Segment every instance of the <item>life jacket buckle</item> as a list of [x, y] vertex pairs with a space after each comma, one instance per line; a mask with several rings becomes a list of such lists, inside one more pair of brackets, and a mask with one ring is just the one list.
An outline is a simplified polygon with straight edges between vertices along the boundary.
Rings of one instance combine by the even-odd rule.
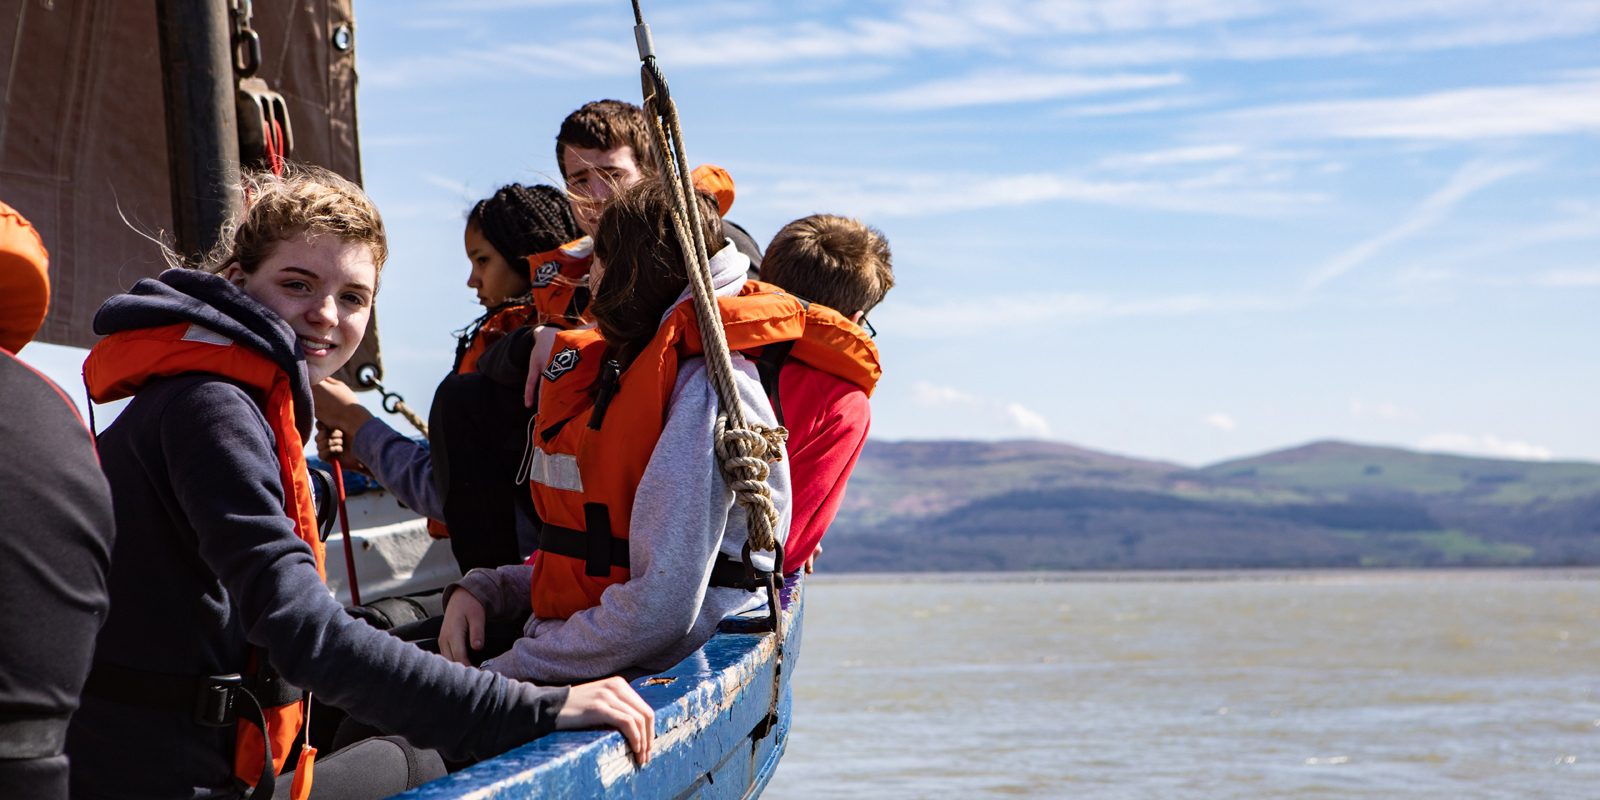
[[234, 705], [238, 696], [243, 691], [243, 678], [239, 673], [208, 676], [199, 683], [194, 710], [194, 721], [201, 726], [210, 727], [225, 727], [233, 724], [235, 719]]

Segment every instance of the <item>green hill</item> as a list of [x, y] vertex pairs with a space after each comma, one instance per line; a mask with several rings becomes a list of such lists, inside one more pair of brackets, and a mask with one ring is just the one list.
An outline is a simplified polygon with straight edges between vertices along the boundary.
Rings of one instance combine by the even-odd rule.
[[1206, 467], [1199, 471], [1224, 481], [1235, 479], [1254, 485], [1266, 485], [1349, 495], [1375, 492], [1401, 492], [1426, 495], [1455, 495], [1480, 501], [1515, 505], [1541, 500], [1571, 499], [1600, 493], [1600, 465], [1577, 462], [1538, 462], [1474, 458], [1326, 441]]
[[1047, 442], [871, 442], [862, 455], [842, 509], [826, 542], [824, 569], [910, 571], [947, 570], [1104, 569], [1600, 564], [1600, 465], [1479, 459], [1335, 442], [1321, 442], [1196, 469]]

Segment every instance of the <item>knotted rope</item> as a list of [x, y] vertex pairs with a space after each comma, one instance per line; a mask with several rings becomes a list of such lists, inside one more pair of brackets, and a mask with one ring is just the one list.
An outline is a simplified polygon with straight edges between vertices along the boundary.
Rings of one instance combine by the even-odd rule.
[[683, 147], [683, 137], [678, 114], [655, 58], [649, 32], [638, 3], [634, 0], [636, 38], [642, 63], [641, 74], [644, 103], [654, 136], [662, 179], [668, 191], [673, 226], [685, 259], [708, 374], [720, 404], [713, 442], [725, 483], [734, 491], [736, 502], [747, 511], [747, 538], [754, 550], [776, 551], [778, 547], [776, 532], [780, 517], [767, 482], [771, 464], [781, 459], [787, 432], [784, 428], [748, 424], [732, 375], [734, 371], [717, 304], [698, 204], [692, 201], [696, 192]]

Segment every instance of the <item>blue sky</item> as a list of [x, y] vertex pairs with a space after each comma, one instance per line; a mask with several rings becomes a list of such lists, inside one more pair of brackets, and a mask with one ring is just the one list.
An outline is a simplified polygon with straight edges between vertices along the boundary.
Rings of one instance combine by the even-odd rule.
[[[899, 284], [873, 315], [887, 371], [874, 403], [874, 435], [883, 438], [1044, 438], [1193, 465], [1325, 438], [1514, 457], [1600, 460], [1596, 358], [1600, 312], [1600, 2], [1105, 0], [1098, 2], [643, 2], [659, 55], [683, 114], [690, 161], [722, 164], [739, 184], [732, 217], [765, 242], [787, 220], [819, 211], [859, 216], [888, 234]], [[357, 4], [364, 175], [394, 238], [378, 306], [390, 383], [424, 408], [452, 353], [451, 332], [476, 314], [460, 244], [469, 204], [509, 180], [558, 182], [552, 143], [561, 117], [588, 99], [639, 96], [629, 3], [492, 0], [439, 3], [390, 0]]]

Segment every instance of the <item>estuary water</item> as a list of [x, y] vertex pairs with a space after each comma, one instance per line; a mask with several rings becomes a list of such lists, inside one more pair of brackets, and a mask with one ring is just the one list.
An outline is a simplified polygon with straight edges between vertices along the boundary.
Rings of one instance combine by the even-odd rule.
[[1215, 574], [817, 577], [808, 584], [803, 649], [794, 672], [795, 715], [787, 753], [765, 797], [774, 800], [835, 797], [1348, 798], [1600, 798], [1600, 571], [1292, 572]]

